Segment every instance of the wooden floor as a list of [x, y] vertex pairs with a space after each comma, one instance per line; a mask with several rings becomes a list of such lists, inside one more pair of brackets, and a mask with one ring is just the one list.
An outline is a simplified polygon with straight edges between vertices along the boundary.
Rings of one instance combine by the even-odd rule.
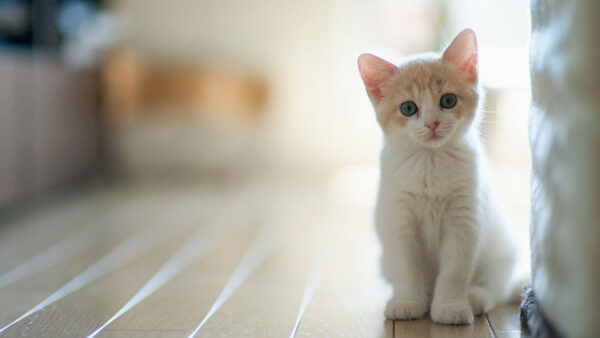
[[350, 205], [332, 194], [328, 180], [287, 180], [182, 184], [128, 184], [59, 195], [43, 203], [27, 206], [3, 216], [0, 234], [0, 337], [186, 337], [190, 336], [271, 337], [521, 337], [517, 307], [500, 307], [468, 326], [445, 326], [433, 324], [429, 319], [393, 322], [384, 320], [382, 310], [389, 291], [378, 275], [377, 260], [378, 248], [372, 226], [370, 207]]

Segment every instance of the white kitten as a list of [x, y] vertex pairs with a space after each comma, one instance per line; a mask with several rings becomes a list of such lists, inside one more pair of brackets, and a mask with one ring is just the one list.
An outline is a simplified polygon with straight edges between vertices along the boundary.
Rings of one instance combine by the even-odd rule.
[[473, 316], [485, 313], [496, 305], [507, 300], [513, 290], [509, 286], [515, 261], [516, 249], [495, 199], [491, 188], [486, 159], [477, 128], [480, 118], [478, 109], [481, 101], [477, 70], [477, 44], [474, 32], [468, 29], [459, 33], [441, 55], [431, 54], [419, 55], [398, 66], [369, 54], [360, 55], [358, 62], [360, 72], [384, 134], [385, 143], [381, 155], [381, 173], [376, 215], [376, 228], [383, 247], [381, 261], [383, 274], [393, 287], [394, 292], [385, 310], [385, 317], [392, 319], [418, 318], [429, 312], [435, 322], [447, 324], [472, 323]]

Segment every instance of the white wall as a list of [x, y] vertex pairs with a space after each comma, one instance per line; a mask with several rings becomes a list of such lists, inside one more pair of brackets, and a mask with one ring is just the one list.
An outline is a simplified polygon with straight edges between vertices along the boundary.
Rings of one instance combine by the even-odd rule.
[[[290, 1], [269, 0], [261, 1], [212, 0], [208, 1], [186, 0], [116, 0], [112, 4], [126, 22], [127, 32], [125, 43], [154, 55], [204, 60], [216, 60], [260, 68], [270, 76], [270, 97], [266, 130], [266, 138], [270, 147], [278, 154], [289, 160], [301, 163], [337, 161], [336, 151], [349, 148], [343, 145], [349, 133], [341, 131], [345, 122], [337, 120], [343, 107], [333, 107], [332, 102], [332, 75], [335, 61], [333, 55], [335, 48], [332, 44], [332, 2], [328, 0]], [[355, 55], [350, 55], [342, 64], [348, 65], [353, 77], [357, 78]]]

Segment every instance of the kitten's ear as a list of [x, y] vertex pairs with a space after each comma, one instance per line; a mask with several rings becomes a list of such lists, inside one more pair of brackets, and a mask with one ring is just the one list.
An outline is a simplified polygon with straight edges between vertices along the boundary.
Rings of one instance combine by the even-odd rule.
[[477, 80], [477, 66], [478, 58], [477, 56], [478, 52], [476, 36], [473, 30], [469, 29], [465, 29], [457, 34], [457, 35], [443, 52], [443, 58], [453, 64], [457, 67], [457, 75], [461, 76], [471, 83], [475, 83]]
[[360, 73], [370, 98], [375, 103], [379, 103], [382, 97], [381, 89], [381, 85], [387, 81], [397, 70], [396, 66], [372, 54], [361, 54], [358, 59], [358, 65]]

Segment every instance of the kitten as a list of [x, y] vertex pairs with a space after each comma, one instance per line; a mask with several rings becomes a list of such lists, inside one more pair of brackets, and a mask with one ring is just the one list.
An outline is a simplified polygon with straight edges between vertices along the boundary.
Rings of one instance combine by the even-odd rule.
[[418, 55], [397, 66], [370, 54], [362, 54], [358, 60], [359, 70], [384, 135], [384, 144], [381, 154], [381, 176], [375, 218], [376, 228], [383, 247], [381, 261], [383, 274], [393, 287], [394, 292], [385, 309], [385, 317], [392, 319], [409, 319], [422, 317], [429, 311], [434, 322], [446, 324], [465, 324], [473, 321], [473, 315], [483, 314], [499, 303], [507, 301], [513, 290], [509, 286], [515, 260], [516, 247], [510, 235], [491, 188], [487, 161], [479, 136], [478, 126], [480, 119], [481, 91], [478, 85], [476, 36], [472, 30], [466, 29], [459, 33], [441, 55], [431, 54]]

